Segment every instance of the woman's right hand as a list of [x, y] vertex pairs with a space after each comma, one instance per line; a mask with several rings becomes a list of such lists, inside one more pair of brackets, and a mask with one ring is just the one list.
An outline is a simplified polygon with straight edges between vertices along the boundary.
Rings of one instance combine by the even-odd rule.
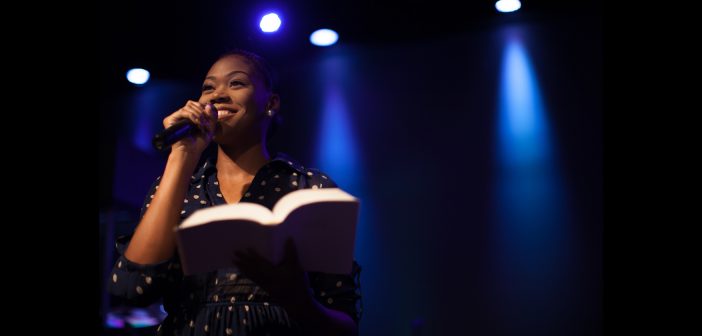
[[201, 154], [211, 141], [214, 136], [214, 132], [216, 128], [217, 116], [217, 111], [213, 104], [204, 105], [196, 101], [188, 100], [184, 106], [175, 112], [163, 119], [163, 125], [166, 128], [183, 119], [188, 119], [198, 127], [199, 131], [193, 136], [186, 137], [173, 144], [171, 148], [171, 152], [178, 151], [184, 152], [190, 154]]

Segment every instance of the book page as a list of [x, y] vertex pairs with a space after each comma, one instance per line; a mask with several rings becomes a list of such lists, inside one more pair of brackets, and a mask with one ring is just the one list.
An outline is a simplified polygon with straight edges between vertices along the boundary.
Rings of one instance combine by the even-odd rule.
[[214, 206], [207, 208], [198, 210], [189, 217], [184, 220], [180, 226], [181, 229], [205, 224], [211, 222], [239, 219], [257, 222], [263, 225], [270, 225], [278, 223], [269, 209], [259, 204], [247, 202]]
[[284, 253], [285, 240], [291, 237], [296, 245], [301, 264], [305, 270], [341, 274], [348, 274], [352, 268], [356, 226], [358, 217], [359, 201], [355, 200], [314, 202], [297, 208], [290, 213], [283, 223], [277, 226], [273, 232], [274, 262], [280, 261]]
[[357, 202], [358, 200], [351, 195], [338, 188], [327, 188], [323, 189], [303, 189], [297, 190], [286, 195], [277, 202], [273, 209], [274, 221], [280, 223], [284, 221], [292, 211], [299, 207], [313, 203], [324, 202], [346, 201]]

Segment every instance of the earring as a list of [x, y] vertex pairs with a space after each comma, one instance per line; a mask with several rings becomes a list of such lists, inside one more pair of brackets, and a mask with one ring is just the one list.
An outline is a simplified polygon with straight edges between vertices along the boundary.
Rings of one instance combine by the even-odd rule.
[[274, 110], [270, 109], [267, 111], [267, 115], [270, 117], [272, 117], [274, 114]]

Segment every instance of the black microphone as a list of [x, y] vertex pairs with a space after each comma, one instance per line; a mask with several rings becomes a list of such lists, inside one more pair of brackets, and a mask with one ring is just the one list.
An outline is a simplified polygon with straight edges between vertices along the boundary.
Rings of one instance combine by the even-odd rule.
[[189, 119], [181, 119], [170, 126], [153, 137], [152, 141], [153, 147], [160, 151], [170, 148], [172, 144], [186, 137], [196, 134], [199, 130], [197, 126]]

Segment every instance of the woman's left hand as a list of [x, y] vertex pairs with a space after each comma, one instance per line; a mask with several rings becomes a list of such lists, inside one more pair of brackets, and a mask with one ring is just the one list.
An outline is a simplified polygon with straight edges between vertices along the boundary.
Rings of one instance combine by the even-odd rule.
[[279, 264], [275, 265], [270, 261], [252, 249], [235, 252], [235, 256], [233, 262], [239, 269], [243, 275], [251, 279], [274, 298], [284, 305], [293, 305], [301, 303], [312, 298], [312, 296], [307, 275], [301, 266], [298, 258], [296, 246], [291, 238], [288, 238], [285, 244], [284, 256]]

